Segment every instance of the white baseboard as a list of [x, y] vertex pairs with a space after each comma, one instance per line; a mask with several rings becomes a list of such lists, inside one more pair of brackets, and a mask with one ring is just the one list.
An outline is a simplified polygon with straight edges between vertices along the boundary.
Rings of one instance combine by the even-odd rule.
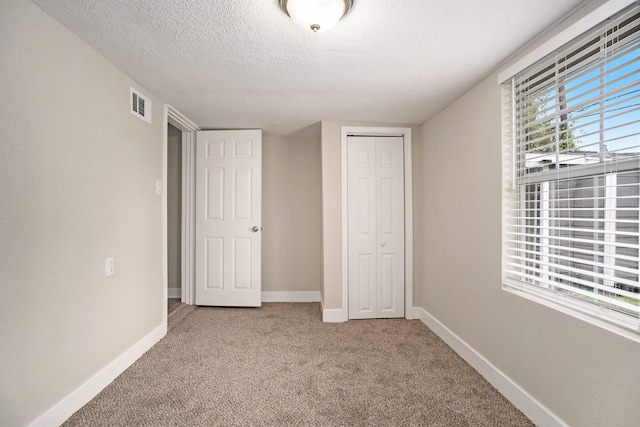
[[340, 323], [345, 322], [349, 319], [345, 319], [345, 317], [342, 309], [323, 309], [322, 314], [323, 315], [322, 320], [325, 323]]
[[167, 334], [167, 323], [165, 319], [162, 325], [151, 332], [128, 350], [123, 353], [70, 394], [64, 398], [33, 422], [29, 425], [32, 427], [45, 427], [61, 425], [65, 421], [75, 412], [81, 408], [96, 396], [118, 376], [128, 368], [148, 350]]
[[419, 319], [446, 343], [513, 404], [537, 425], [544, 426], [556, 426], [561, 427], [568, 426], [561, 419], [529, 394], [490, 362], [429, 313], [420, 307], [413, 307], [414, 319]]
[[182, 298], [182, 292], [181, 288], [168, 288], [168, 298]]
[[340, 323], [348, 321], [348, 315], [346, 311], [342, 309], [325, 309], [322, 301], [321, 300], [322, 316], [322, 321], [325, 323]]
[[316, 291], [296, 291], [286, 292], [274, 291], [270, 292], [266, 291], [261, 293], [262, 302], [320, 302], [320, 292]]

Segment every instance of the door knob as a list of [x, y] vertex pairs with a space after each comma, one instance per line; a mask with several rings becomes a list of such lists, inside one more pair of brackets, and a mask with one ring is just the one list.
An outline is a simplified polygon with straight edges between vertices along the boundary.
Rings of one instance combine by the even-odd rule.
[[254, 225], [251, 229], [252, 233], [253, 231], [254, 233], [259, 231], [260, 229], [259, 227], [255, 226]]
[[381, 242], [380, 245], [382, 247], [383, 247], [387, 244], [385, 242]]

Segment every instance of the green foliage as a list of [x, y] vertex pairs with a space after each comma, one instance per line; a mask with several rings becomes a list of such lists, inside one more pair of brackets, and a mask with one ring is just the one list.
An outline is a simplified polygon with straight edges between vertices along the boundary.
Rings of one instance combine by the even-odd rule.
[[[527, 144], [527, 151], [531, 150], [547, 152], [554, 152], [556, 149], [556, 139], [558, 134], [559, 138], [559, 148], [560, 152], [574, 149], [577, 145], [573, 128], [576, 120], [572, 120], [569, 113], [560, 115], [560, 123], [557, 123], [557, 118], [551, 117], [545, 120], [545, 111], [553, 101], [550, 94], [527, 102], [525, 109], [525, 127], [527, 135], [526, 142], [532, 141]], [[558, 104], [561, 110], [566, 110], [563, 96], [560, 96]]]

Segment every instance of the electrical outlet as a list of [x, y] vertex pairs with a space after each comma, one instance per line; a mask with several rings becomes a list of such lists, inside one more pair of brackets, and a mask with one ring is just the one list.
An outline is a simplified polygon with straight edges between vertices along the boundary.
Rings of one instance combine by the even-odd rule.
[[108, 277], [114, 275], [114, 257], [110, 257], [105, 259], [105, 277]]

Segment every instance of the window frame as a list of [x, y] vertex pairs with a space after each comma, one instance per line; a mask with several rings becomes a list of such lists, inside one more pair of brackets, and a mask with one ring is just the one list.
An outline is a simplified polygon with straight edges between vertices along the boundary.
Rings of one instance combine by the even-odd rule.
[[[636, 2], [621, 0], [608, 2], [519, 61], [499, 75], [499, 82], [502, 92], [503, 142], [503, 177], [502, 210], [503, 225], [502, 234], [503, 243], [502, 270], [502, 289], [506, 291], [541, 304], [623, 336], [640, 342], [640, 319], [581, 300], [575, 297], [520, 280], [516, 280], [507, 276], [507, 252], [514, 246], [507, 241], [510, 233], [506, 229], [514, 225], [506, 220], [517, 203], [523, 203], [518, 198], [519, 187], [542, 182], [555, 182], [548, 177], [556, 177], [557, 170], [543, 171], [528, 175], [527, 183], [518, 183], [517, 168], [518, 157], [514, 125], [516, 112], [515, 93], [515, 75], [544, 59], [555, 50], [573, 41], [587, 32], [602, 26], [603, 22]], [[602, 176], [602, 164], [595, 164], [591, 166], [582, 166], [566, 173], [570, 168], [564, 170], [563, 179], [575, 179]], [[639, 169], [640, 160], [634, 158], [613, 163], [607, 172], [614, 173]]]

